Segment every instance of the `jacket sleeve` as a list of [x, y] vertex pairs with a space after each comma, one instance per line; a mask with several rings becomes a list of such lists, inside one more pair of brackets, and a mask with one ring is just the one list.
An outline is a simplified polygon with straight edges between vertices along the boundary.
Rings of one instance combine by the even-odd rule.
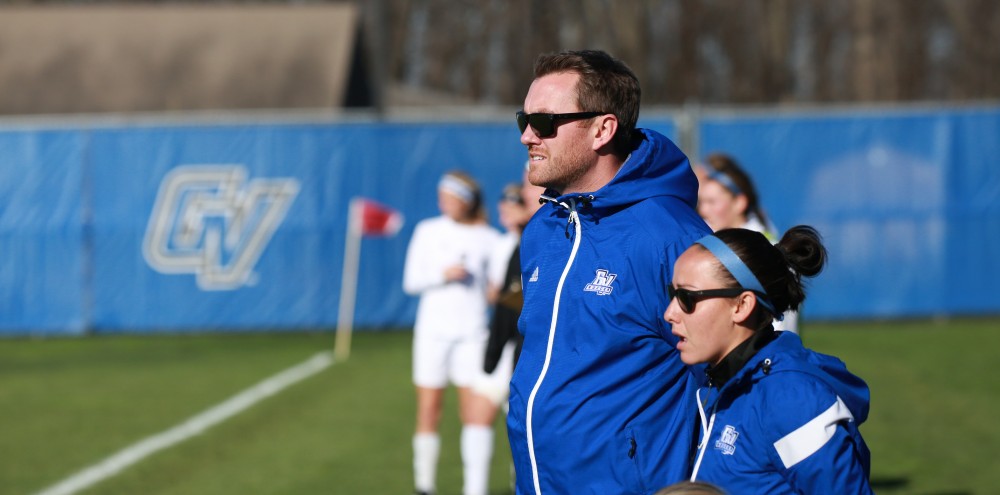
[[409, 295], [418, 295], [431, 288], [440, 286], [445, 284], [443, 267], [439, 267], [433, 256], [429, 243], [432, 233], [428, 231], [426, 223], [418, 223], [407, 249], [406, 260], [404, 265], [403, 284], [403, 290]]
[[868, 477], [869, 452], [857, 430], [857, 425], [848, 407], [825, 383], [806, 374], [788, 373], [784, 380], [762, 380], [758, 385], [766, 384], [764, 390], [766, 407], [761, 422], [772, 444], [770, 454], [772, 461], [788, 482], [799, 493], [822, 493], [867, 494], [872, 493]]

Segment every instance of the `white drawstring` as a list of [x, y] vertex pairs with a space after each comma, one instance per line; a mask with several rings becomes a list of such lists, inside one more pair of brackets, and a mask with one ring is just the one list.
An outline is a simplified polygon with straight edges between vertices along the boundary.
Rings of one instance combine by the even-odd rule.
[[571, 252], [558, 283], [556, 290], [545, 358], [540, 374], [528, 398], [526, 414], [526, 433], [534, 487], [536, 495], [542, 494], [534, 446], [533, 423], [533, 408], [535, 399], [549, 368], [552, 356], [562, 290], [570, 269], [574, 262], [581, 240], [581, 228], [576, 209], [576, 202], [570, 198], [570, 205], [559, 203], [570, 210], [568, 222], [575, 225], [575, 236]]
[[701, 387], [696, 392], [696, 397], [701, 421], [703, 437], [699, 445], [699, 454], [693, 469], [690, 481], [696, 481], [697, 476], [700, 466], [702, 460], [714, 425], [714, 421], [716, 416], [715, 411], [718, 405], [718, 401], [713, 405], [712, 414], [710, 420], [706, 421], [706, 415], [700, 397]]

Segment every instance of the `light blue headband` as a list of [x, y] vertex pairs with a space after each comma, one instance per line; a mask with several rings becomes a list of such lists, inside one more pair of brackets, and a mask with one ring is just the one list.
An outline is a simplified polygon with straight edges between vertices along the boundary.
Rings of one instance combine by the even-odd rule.
[[703, 166], [707, 174], [709, 179], [718, 182], [733, 194], [738, 196], [743, 193], [742, 189], [726, 174], [707, 166]]
[[768, 296], [766, 291], [752, 272], [733, 250], [720, 239], [712, 234], [699, 239], [696, 243], [702, 245], [714, 255], [733, 276], [742, 288], [754, 292], [758, 302], [780, 321], [783, 316], [777, 313]]

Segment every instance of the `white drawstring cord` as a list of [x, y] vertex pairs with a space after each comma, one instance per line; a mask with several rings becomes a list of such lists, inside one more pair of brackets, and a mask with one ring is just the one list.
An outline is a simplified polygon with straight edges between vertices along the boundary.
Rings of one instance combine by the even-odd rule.
[[534, 446], [533, 423], [533, 412], [535, 399], [549, 368], [551, 362], [555, 335], [558, 319], [558, 312], [564, 283], [573, 264], [581, 241], [581, 228], [576, 209], [576, 202], [570, 198], [570, 205], [559, 203], [570, 210], [568, 221], [575, 226], [575, 236], [571, 252], [557, 285], [554, 302], [545, 359], [539, 376], [528, 398], [526, 414], [526, 432], [529, 457], [531, 465], [533, 482], [536, 495], [542, 494]]
[[706, 421], [706, 415], [700, 397], [701, 387], [696, 391], [696, 395], [703, 433], [703, 437], [699, 445], [699, 454], [691, 475], [690, 481], [696, 481], [697, 476], [710, 436], [711, 432], [713, 428], [716, 415], [715, 413], [718, 403], [714, 404], [710, 420]]

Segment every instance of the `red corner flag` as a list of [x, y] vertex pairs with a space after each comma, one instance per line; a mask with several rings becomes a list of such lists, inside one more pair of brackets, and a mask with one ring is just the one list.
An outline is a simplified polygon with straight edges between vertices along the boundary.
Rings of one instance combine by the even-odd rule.
[[361, 234], [365, 236], [393, 236], [399, 231], [403, 224], [403, 217], [398, 211], [369, 199], [363, 198], [354, 198], [352, 201], [352, 212], [360, 217], [359, 225]]
[[354, 197], [349, 206], [341, 289], [337, 330], [334, 356], [336, 360], [345, 361], [349, 355], [354, 312], [361, 242], [363, 236], [394, 236], [403, 225], [403, 216], [396, 210], [366, 198]]

